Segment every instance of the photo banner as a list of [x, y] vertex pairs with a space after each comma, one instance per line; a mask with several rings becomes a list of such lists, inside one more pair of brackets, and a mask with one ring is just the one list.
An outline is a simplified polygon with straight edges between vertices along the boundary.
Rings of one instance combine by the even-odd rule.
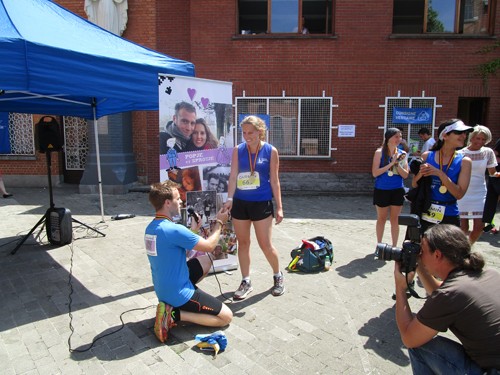
[[418, 124], [427, 124], [432, 123], [432, 115], [433, 113], [432, 108], [408, 108], [394, 107], [393, 110], [392, 123]]
[[[159, 74], [159, 147], [160, 181], [171, 180], [177, 183], [183, 204], [179, 221], [189, 227], [192, 219], [187, 210], [196, 212], [204, 225], [199, 234], [205, 237], [210, 233], [218, 213], [227, 197], [231, 158], [233, 147], [233, 126], [232, 83], [180, 76]], [[238, 265], [236, 240], [231, 221], [224, 225], [218, 244], [213, 252], [215, 272], [236, 269]], [[204, 255], [192, 250], [188, 257]]]

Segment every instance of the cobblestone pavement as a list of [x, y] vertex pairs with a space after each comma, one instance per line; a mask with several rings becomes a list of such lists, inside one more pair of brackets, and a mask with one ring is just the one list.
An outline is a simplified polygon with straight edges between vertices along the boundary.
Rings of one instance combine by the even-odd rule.
[[[369, 196], [288, 195], [283, 197], [285, 218], [282, 224], [274, 227], [273, 242], [280, 255], [281, 270], [290, 262], [290, 251], [304, 239], [322, 235], [333, 242], [335, 256], [331, 270], [315, 274], [285, 273], [286, 293], [280, 297], [271, 296], [272, 271], [253, 237], [251, 274], [254, 290], [246, 300], [231, 303], [231, 295], [240, 283], [240, 270], [209, 276], [199, 284], [202, 289], [225, 300], [235, 315], [233, 321], [225, 330], [229, 346], [213, 361], [211, 354], [196, 349], [194, 335], [216, 330], [182, 322], [170, 332], [167, 344], [162, 344], [156, 339], [153, 329], [157, 300], [152, 285], [149, 264], [143, 247], [143, 233], [154, 213], [144, 193], [136, 192], [120, 196], [104, 195], [105, 223], [101, 222], [99, 197], [95, 195], [79, 195], [76, 186], [54, 188], [54, 206], [69, 208], [74, 218], [104, 233], [105, 238], [75, 223], [73, 244], [58, 247], [48, 244], [44, 229], [36, 240], [32, 235], [14, 256], [10, 254], [16, 244], [41, 218], [49, 206], [49, 193], [47, 189], [24, 188], [12, 189], [13, 199], [0, 199], [0, 374], [243, 374], [412, 374], [407, 351], [402, 344], [395, 320], [394, 301], [390, 298], [393, 291], [393, 263], [374, 260], [376, 212]], [[499, 236], [484, 234], [474, 248], [485, 255], [489, 266], [500, 269]], [[116, 214], [136, 214], [134, 218], [115, 221], [110, 217]], [[418, 311], [423, 302], [411, 298], [412, 311]], [[384, 242], [390, 242], [390, 232], [387, 224]], [[69, 351], [68, 340], [73, 326], [74, 331], [70, 342], [73, 352]], [[83, 353], [95, 339], [108, 334]], [[406, 203], [402, 212], [410, 212]], [[68, 309], [71, 291], [71, 315]], [[424, 295], [422, 287], [416, 289]]]

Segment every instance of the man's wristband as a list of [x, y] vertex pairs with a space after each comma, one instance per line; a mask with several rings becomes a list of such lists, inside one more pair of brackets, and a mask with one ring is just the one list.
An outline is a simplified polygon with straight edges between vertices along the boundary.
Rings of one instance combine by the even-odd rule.
[[227, 198], [227, 201], [233, 201], [233, 198]]
[[221, 220], [217, 219], [216, 221], [215, 219], [215, 222], [220, 224], [221, 225], [221, 229], [222, 228], [224, 224]]

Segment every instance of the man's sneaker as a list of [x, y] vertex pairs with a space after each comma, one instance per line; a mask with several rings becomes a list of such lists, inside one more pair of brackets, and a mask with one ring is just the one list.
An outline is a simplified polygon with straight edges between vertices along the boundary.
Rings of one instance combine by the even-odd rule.
[[284, 284], [283, 282], [284, 278], [282, 272], [279, 277], [273, 276], [274, 280], [274, 285], [272, 289], [272, 295], [277, 296], [279, 296], [283, 294], [285, 290]]
[[158, 338], [162, 343], [166, 341], [168, 336], [168, 332], [172, 327], [176, 325], [172, 316], [172, 307], [164, 302], [160, 302], [157, 307], [156, 319], [154, 329], [155, 333]]
[[[410, 292], [408, 286], [406, 289], [406, 295], [407, 299], [411, 298], [412, 296]], [[413, 290], [414, 288], [415, 284], [414, 280], [410, 283], [410, 286]], [[396, 291], [394, 291], [392, 297], [393, 300], [396, 300]]]
[[249, 293], [253, 291], [253, 289], [251, 285], [251, 281], [249, 281], [243, 280], [240, 285], [238, 289], [234, 294], [234, 298], [237, 299], [241, 300], [246, 298]]

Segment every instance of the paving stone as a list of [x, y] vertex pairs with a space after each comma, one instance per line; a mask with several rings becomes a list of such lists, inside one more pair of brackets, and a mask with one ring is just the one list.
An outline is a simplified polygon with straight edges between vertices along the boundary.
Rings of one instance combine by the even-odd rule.
[[[8, 244], [0, 249], [0, 374], [145, 374], [186, 373], [221, 374], [411, 374], [408, 352], [402, 344], [394, 314], [394, 301], [390, 299], [393, 289], [393, 262], [380, 262], [373, 257], [376, 212], [369, 196], [340, 197], [330, 196], [282, 195], [286, 219], [273, 229], [273, 243], [278, 250], [281, 270], [289, 263], [291, 250], [303, 239], [323, 234], [333, 242], [335, 257], [330, 271], [311, 274], [284, 272], [286, 291], [281, 297], [271, 297], [272, 271], [258, 245], [252, 230], [252, 257], [251, 274], [254, 290], [246, 300], [229, 303], [241, 277], [239, 270], [207, 277], [199, 285], [202, 290], [226, 300], [234, 315], [231, 325], [222, 329], [228, 337], [228, 348], [212, 361], [212, 354], [195, 348], [194, 336], [199, 333], [210, 333], [219, 329], [181, 322], [171, 331], [166, 344], [158, 342], [153, 329], [157, 301], [152, 284], [149, 264], [143, 250], [143, 233], [152, 216], [141, 216], [121, 221], [100, 223], [98, 196], [79, 195], [74, 188], [65, 186], [54, 191], [61, 208], [78, 202], [82, 221], [98, 226], [107, 234], [105, 238], [77, 230], [73, 245], [58, 247], [30, 239], [13, 257]], [[0, 246], [14, 238], [16, 234], [32, 227], [44, 212], [38, 202], [46, 200], [46, 191], [26, 188], [14, 190], [14, 199], [0, 201], [0, 213], [9, 219], [9, 225], [0, 222]], [[105, 205], [124, 212], [151, 215], [146, 193], [131, 193], [124, 196], [105, 196]], [[484, 235], [474, 246], [484, 254], [490, 266], [500, 270], [500, 254], [493, 236]], [[69, 296], [71, 288], [68, 284], [71, 261], [73, 290], [71, 309], [74, 332], [71, 338], [72, 349], [86, 349], [94, 339], [121, 328], [120, 315], [127, 310], [143, 308], [123, 314], [124, 328], [97, 341], [92, 349], [83, 353], [69, 353], [68, 339], [70, 335]], [[348, 178], [337, 175], [335, 181], [317, 180], [318, 184], [349, 184]], [[415, 313], [424, 303], [411, 298], [410, 305]], [[385, 231], [384, 241], [390, 236], [389, 223]], [[404, 234], [404, 228], [400, 228], [400, 239]], [[402, 212], [409, 212], [406, 203]], [[444, 337], [455, 338], [449, 332]]]

